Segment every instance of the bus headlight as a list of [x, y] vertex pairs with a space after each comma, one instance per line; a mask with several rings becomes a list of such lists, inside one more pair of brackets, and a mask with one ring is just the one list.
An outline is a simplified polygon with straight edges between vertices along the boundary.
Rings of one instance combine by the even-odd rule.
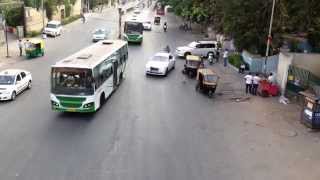
[[83, 106], [83, 108], [90, 108], [94, 106], [94, 102], [90, 102], [92, 103], [88, 103]]
[[59, 103], [56, 102], [52, 100], [51, 101], [52, 106], [59, 106]]

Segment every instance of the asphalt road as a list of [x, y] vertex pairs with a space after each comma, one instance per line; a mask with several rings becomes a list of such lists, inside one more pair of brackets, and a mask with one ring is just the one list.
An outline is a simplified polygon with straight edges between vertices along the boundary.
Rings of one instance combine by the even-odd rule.
[[223, 179], [227, 180], [252, 179], [289, 179], [300, 178], [307, 172], [297, 169], [292, 170], [287, 164], [294, 164], [302, 158], [285, 152], [289, 149], [296, 148], [299, 144], [282, 142], [286, 147], [277, 148], [270, 144], [276, 140], [267, 130], [245, 127], [240, 119], [245, 119], [250, 123], [253, 114], [244, 113], [247, 107], [229, 104], [211, 99], [194, 91], [195, 80], [187, 80], [186, 84], [182, 83], [183, 78], [181, 71], [183, 64], [182, 60], [177, 60], [176, 69], [169, 73], [168, 77], [162, 78], [145, 76], [144, 69], [147, 59], [153, 54], [169, 44], [173, 50], [176, 46], [185, 44], [193, 38], [190, 34], [182, 33], [177, 30], [178, 23], [173, 17], [169, 17], [168, 22], [169, 29], [167, 33], [163, 32], [161, 26], [153, 27], [153, 31], [146, 32], [142, 46], [136, 45], [130, 45], [129, 52], [129, 63], [125, 80], [118, 90], [114, 93], [101, 110], [94, 114], [83, 114], [59, 113], [51, 111], [49, 96], [49, 79], [50, 65], [62, 58], [86, 46], [91, 44], [90, 33], [95, 27], [104, 26], [116, 28], [116, 24], [113, 20], [117, 17], [115, 12], [99, 18], [95, 17], [89, 18], [86, 24], [77, 22], [67, 27], [61, 37], [47, 40], [47, 51], [45, 57], [22, 62], [14, 66], [30, 70], [33, 74], [33, 88], [18, 96], [14, 102], [0, 102], [0, 179], [7, 180], [139, 180], [204, 180]]

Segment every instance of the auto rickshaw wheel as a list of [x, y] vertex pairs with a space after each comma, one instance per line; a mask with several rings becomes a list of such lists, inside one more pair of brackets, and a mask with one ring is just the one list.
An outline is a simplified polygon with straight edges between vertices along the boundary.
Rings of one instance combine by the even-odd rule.
[[208, 92], [208, 96], [211, 98], [212, 98], [214, 93], [213, 90], [209, 90]]
[[189, 78], [192, 78], [193, 77], [193, 73], [194, 72], [190, 71], [188, 73]]

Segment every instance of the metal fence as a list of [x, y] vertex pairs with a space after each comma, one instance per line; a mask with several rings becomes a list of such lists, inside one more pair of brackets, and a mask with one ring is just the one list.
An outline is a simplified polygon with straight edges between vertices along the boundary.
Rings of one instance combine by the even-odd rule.
[[[245, 51], [243, 51], [242, 54], [243, 59], [249, 66], [249, 70], [252, 72], [264, 72], [265, 57], [264, 57], [253, 55]], [[275, 56], [270, 56], [267, 58], [266, 71], [268, 73], [272, 72], [275, 73], [277, 72], [278, 64], [279, 60], [279, 56], [277, 55], [273, 55]]]

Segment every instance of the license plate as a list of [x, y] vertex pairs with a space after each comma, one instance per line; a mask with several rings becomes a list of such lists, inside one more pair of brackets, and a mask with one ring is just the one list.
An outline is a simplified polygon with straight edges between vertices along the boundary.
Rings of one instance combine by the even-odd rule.
[[67, 111], [72, 112], [76, 112], [76, 109], [74, 108], [68, 108]]

